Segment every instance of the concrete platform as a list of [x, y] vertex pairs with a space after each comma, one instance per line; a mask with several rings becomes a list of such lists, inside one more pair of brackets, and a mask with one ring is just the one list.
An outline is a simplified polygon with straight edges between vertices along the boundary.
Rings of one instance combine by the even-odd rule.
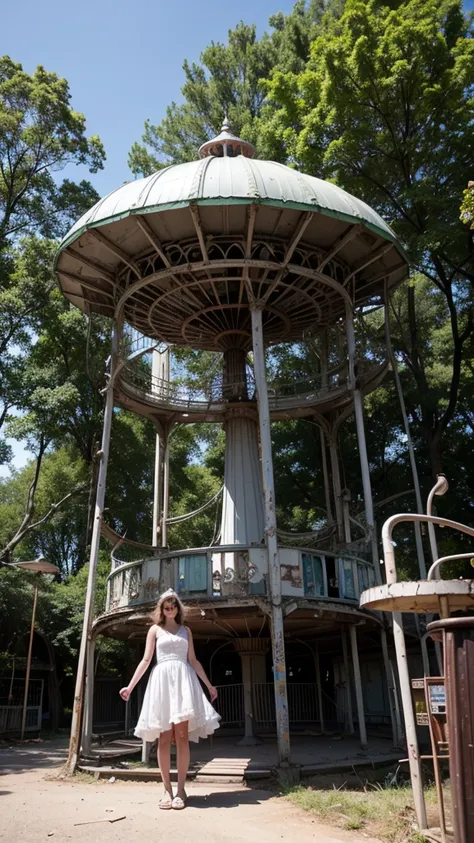
[[[292, 763], [299, 766], [301, 775], [305, 776], [387, 765], [397, 763], [404, 754], [403, 750], [393, 748], [391, 740], [381, 737], [369, 737], [369, 747], [366, 751], [362, 750], [357, 739], [353, 737], [299, 735], [291, 738]], [[234, 782], [247, 781], [270, 777], [278, 764], [276, 741], [273, 737], [265, 738], [259, 746], [243, 747], [236, 745], [238, 738], [216, 738], [191, 746], [191, 758], [190, 777], [198, 781], [218, 781], [223, 779]], [[112, 742], [104, 747], [97, 748], [101, 755], [100, 765], [82, 764], [81, 769], [103, 777], [154, 779], [161, 778], [154, 757], [148, 767], [117, 761], [121, 746], [119, 742]], [[126, 740], [128, 755], [134, 739]], [[141, 753], [141, 743], [136, 741], [136, 754]], [[112, 760], [114, 753], [116, 761]]]

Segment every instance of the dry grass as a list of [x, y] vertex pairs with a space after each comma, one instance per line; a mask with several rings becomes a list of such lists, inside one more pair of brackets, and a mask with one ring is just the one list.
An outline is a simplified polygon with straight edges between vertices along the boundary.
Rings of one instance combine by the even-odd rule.
[[[415, 815], [411, 787], [386, 788], [370, 786], [363, 790], [320, 790], [309, 787], [299, 787], [288, 792], [285, 796], [302, 809], [313, 812], [324, 821], [349, 830], [362, 830], [389, 843], [430, 843], [426, 837], [413, 829], [415, 822]], [[434, 788], [428, 788], [425, 792], [427, 805], [436, 805], [436, 794]]]

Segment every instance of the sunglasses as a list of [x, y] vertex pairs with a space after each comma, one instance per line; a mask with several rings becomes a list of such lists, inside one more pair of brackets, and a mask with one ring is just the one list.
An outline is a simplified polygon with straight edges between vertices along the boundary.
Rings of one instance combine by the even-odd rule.
[[163, 610], [168, 611], [174, 610], [174, 609], [178, 608], [178, 604], [175, 602], [174, 602], [163, 606]]

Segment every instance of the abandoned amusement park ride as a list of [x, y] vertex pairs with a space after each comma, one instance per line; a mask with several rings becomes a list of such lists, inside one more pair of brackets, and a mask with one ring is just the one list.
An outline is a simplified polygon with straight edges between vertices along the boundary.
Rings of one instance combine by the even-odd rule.
[[[357, 728], [363, 748], [367, 746], [367, 723], [388, 724], [394, 747], [403, 745], [402, 703], [409, 740], [415, 727], [406, 717], [407, 672], [396, 679], [391, 616], [378, 610], [386, 608], [377, 589], [383, 589], [364, 427], [364, 397], [380, 384], [393, 360], [386, 306], [387, 358], [382, 360], [364, 352], [357, 330], [367, 308], [385, 306], [393, 289], [407, 276], [407, 258], [391, 229], [370, 207], [338, 187], [277, 163], [255, 159], [253, 145], [237, 137], [225, 123], [219, 136], [201, 146], [199, 160], [164, 168], [148, 177], [122, 185], [98, 203], [73, 226], [59, 248], [55, 270], [65, 297], [84, 312], [110, 317], [113, 324], [112, 352], [108, 362], [103, 435], [83, 634], [79, 658], [68, 767], [74, 769], [80, 756], [89, 757], [94, 733], [94, 645], [99, 634], [144, 644], [150, 611], [160, 593], [172, 586], [186, 603], [199, 657], [207, 665], [232, 664], [218, 679], [222, 727], [240, 727], [242, 742], [257, 742], [256, 732], [276, 732], [280, 768], [291, 765], [290, 733], [304, 723], [350, 735]], [[169, 446], [175, 425], [219, 422], [225, 430], [225, 470], [215, 537], [203, 536], [202, 547], [169, 550], [168, 531], [179, 518], [169, 516]], [[149, 545], [128, 541], [103, 517], [111, 424], [115, 404], [152, 421], [156, 428], [153, 529]], [[277, 525], [270, 426], [272, 421], [289, 422], [300, 418], [316, 425], [326, 513], [316, 530], [305, 534], [287, 533]], [[207, 386], [184, 386], [173, 381], [173, 346], [213, 352], [221, 371]], [[314, 369], [305, 380], [286, 383], [273, 377], [270, 362], [275, 346], [310, 342], [317, 351]], [[362, 484], [362, 514], [345, 486], [340, 441], [341, 428], [355, 419]], [[101, 535], [112, 545], [106, 605], [99, 617], [93, 618], [93, 593]], [[409, 650], [417, 675], [429, 674], [433, 652], [420, 647], [420, 624], [408, 624]], [[417, 546], [421, 580], [427, 576], [418, 526]], [[405, 647], [404, 629], [395, 621], [395, 645]], [[418, 513], [423, 511], [414, 469]], [[421, 803], [417, 806], [420, 826], [425, 827]], [[128, 727], [133, 726], [134, 710], [127, 713]]]

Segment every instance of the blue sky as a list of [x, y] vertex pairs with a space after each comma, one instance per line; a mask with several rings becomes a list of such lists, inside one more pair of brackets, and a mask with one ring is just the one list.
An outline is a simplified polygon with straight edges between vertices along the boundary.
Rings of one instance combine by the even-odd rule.
[[[99, 135], [105, 147], [107, 158], [104, 170], [92, 176], [84, 168], [68, 170], [69, 178], [89, 178], [100, 194], [104, 195], [132, 176], [127, 165], [128, 152], [134, 141], [140, 140], [146, 118], [157, 124], [164, 115], [168, 103], [181, 100], [180, 88], [184, 80], [182, 65], [184, 59], [199, 61], [200, 52], [212, 41], [227, 41], [227, 32], [241, 22], [256, 23], [259, 35], [266, 29], [270, 15], [280, 10], [288, 14], [293, 6], [293, 0], [242, 0], [237, 4], [213, 0], [202, 3], [197, 0], [127, 0], [83, 0], [79, 3], [57, 0], [21, 0], [7, 3], [2, 10], [2, 32], [0, 42], [0, 54], [7, 54], [30, 74], [39, 63], [69, 81], [72, 107], [86, 115], [88, 135]], [[11, 442], [14, 452], [14, 464], [20, 468], [29, 457], [19, 442]], [[0, 476], [8, 474], [8, 467], [0, 467]]]
[[86, 115], [88, 135], [99, 134], [104, 144], [108, 158], [104, 171], [91, 178], [97, 190], [103, 195], [131, 177], [127, 164], [127, 156], [132, 143], [141, 138], [144, 121], [148, 117], [156, 124], [164, 115], [166, 106], [174, 100], [179, 101], [183, 76], [182, 67], [183, 59], [198, 60], [201, 52], [212, 41], [226, 41], [228, 30], [242, 21], [256, 24], [260, 35], [267, 26], [269, 16], [279, 9], [287, 13], [293, 8], [293, 0], [242, 0], [238, 3], [227, 3], [220, 0], [180, 0], [127, 0], [82, 0], [78, 3], [59, 0], [21, 0], [7, 3], [2, 11], [2, 30], [0, 52], [21, 63], [27, 72], [32, 72], [38, 63], [66, 78], [70, 85], [73, 107]]
[[[180, 89], [183, 82], [182, 61], [198, 61], [201, 51], [212, 41], [226, 41], [228, 31], [240, 22], [256, 23], [260, 36], [267, 26], [269, 16], [279, 10], [289, 14], [294, 0], [240, 0], [239, 4], [221, 1], [177, 0], [83, 0], [77, 4], [66, 0], [17, 0], [3, 5], [0, 51], [23, 65], [25, 71], [32, 72], [38, 63], [68, 80], [72, 97], [72, 106], [86, 115], [88, 135], [100, 135], [108, 157], [104, 170], [93, 176], [77, 168], [66, 175], [71, 178], [90, 178], [99, 193], [104, 195], [131, 177], [126, 157], [133, 142], [140, 139], [146, 117], [157, 123], [164, 117], [167, 104], [181, 99]], [[28, 457], [20, 443], [12, 443], [15, 455], [15, 466], [20, 467]], [[474, 0], [465, 3], [467, 9], [474, 8]], [[7, 473], [6, 467], [0, 468], [0, 476]]]

